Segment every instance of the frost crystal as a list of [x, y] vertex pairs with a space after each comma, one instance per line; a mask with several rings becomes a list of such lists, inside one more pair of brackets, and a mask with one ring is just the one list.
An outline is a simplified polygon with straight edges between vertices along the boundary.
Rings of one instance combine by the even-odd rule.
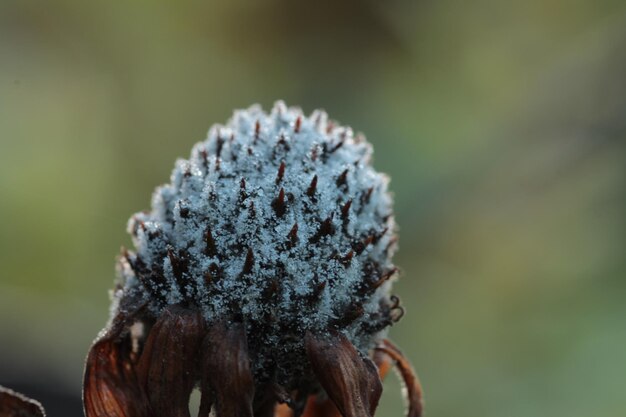
[[395, 248], [394, 223], [387, 177], [373, 169], [370, 163], [372, 148], [365, 138], [329, 120], [324, 112], [316, 111], [307, 118], [299, 109], [277, 102], [269, 114], [256, 105], [236, 112], [228, 124], [212, 126], [206, 140], [195, 145], [189, 160], [178, 160], [169, 183], [156, 189], [152, 199], [152, 211], [135, 214], [127, 225], [137, 252], [126, 251], [120, 262], [120, 283], [114, 295], [115, 310], [130, 302], [145, 304], [155, 318], [167, 305], [180, 304], [198, 308], [206, 321], [240, 322], [245, 326], [256, 377], [263, 379], [269, 363], [275, 366], [281, 380], [289, 379], [303, 354], [304, 334], [309, 331], [319, 333], [334, 330], [341, 332], [362, 352], [370, 349], [387, 326], [397, 319], [398, 299], [389, 295], [390, 279], [396, 271], [390, 259]]

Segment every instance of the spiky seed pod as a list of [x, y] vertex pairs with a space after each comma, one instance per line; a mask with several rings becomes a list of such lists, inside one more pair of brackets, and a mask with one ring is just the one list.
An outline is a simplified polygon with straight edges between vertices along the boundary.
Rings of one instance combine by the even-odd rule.
[[[119, 263], [119, 281], [114, 292], [111, 323], [92, 350], [87, 362], [85, 396], [87, 417], [100, 416], [123, 403], [122, 398], [136, 395], [138, 403], [126, 415], [186, 415], [182, 409], [194, 385], [201, 383], [203, 413], [214, 407], [219, 417], [254, 415], [272, 416], [277, 401], [301, 411], [310, 397], [324, 389], [344, 417], [373, 415], [380, 393], [380, 381], [369, 353], [385, 338], [385, 329], [400, 317], [398, 299], [388, 293], [397, 268], [390, 261], [395, 247], [394, 224], [387, 177], [375, 171], [370, 164], [372, 148], [362, 137], [355, 138], [351, 129], [327, 121], [327, 115], [319, 110], [306, 118], [301, 111], [278, 102], [268, 115], [257, 106], [236, 113], [225, 126], [212, 126], [207, 140], [194, 146], [190, 159], [177, 161], [170, 183], [158, 188], [153, 195], [151, 211], [134, 214], [128, 225], [136, 251], [124, 251]], [[121, 400], [113, 406], [96, 393], [100, 387]], [[157, 385], [175, 385], [176, 400], [163, 402], [167, 387]], [[94, 376], [94, 370], [106, 375], [107, 365], [112, 375], [106, 382]], [[132, 385], [128, 392], [119, 391], [124, 384]]]

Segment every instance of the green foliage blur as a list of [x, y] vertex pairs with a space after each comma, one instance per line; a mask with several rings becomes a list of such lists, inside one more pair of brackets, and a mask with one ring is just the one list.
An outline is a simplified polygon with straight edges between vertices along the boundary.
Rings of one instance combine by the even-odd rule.
[[[129, 215], [148, 207], [153, 187], [167, 180], [176, 157], [186, 157], [194, 143], [204, 138], [211, 124], [225, 121], [233, 110], [258, 102], [267, 108], [278, 98], [309, 111], [324, 107], [331, 117], [364, 132], [375, 148], [375, 168], [391, 175], [400, 232], [400, 251], [396, 259], [403, 272], [395, 288], [408, 312], [391, 331], [391, 336], [410, 357], [424, 384], [428, 417], [626, 416], [626, 2], [620, 0], [337, 1], [155, 1], [1, 0], [0, 5], [0, 384], [38, 384], [42, 390], [79, 397], [84, 354], [108, 317], [108, 292], [114, 277], [114, 259], [121, 245], [131, 245], [125, 229]], [[403, 416], [400, 386], [389, 376], [378, 416]], [[81, 415], [79, 406], [58, 415]]]

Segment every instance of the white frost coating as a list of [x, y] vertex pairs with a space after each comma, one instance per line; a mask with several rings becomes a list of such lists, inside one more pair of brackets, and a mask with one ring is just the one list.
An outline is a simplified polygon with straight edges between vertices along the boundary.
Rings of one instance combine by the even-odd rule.
[[[390, 324], [389, 281], [376, 285], [381, 276], [393, 269], [394, 233], [395, 227], [387, 177], [370, 166], [372, 147], [362, 136], [355, 136], [350, 128], [331, 123], [323, 111], [315, 111], [308, 118], [298, 109], [278, 101], [268, 115], [257, 105], [235, 112], [228, 124], [212, 126], [206, 140], [194, 146], [189, 160], [179, 159], [171, 176], [171, 182], [156, 189], [152, 199], [152, 210], [133, 215], [128, 226], [137, 252], [127, 254], [119, 269], [123, 291], [115, 291], [114, 298], [129, 296], [147, 301], [155, 315], [167, 304], [185, 303], [199, 307], [208, 322], [218, 319], [243, 320], [249, 329], [262, 328], [267, 342], [289, 351], [290, 342], [281, 336], [286, 332], [301, 335], [306, 331], [324, 331], [334, 327], [342, 331], [362, 350], [370, 347], [379, 332]], [[314, 175], [318, 178], [313, 197], [309, 196]], [[278, 179], [281, 162], [284, 166], [283, 178]], [[281, 188], [284, 192], [284, 203], [278, 201]], [[352, 205], [345, 211], [341, 210], [350, 200]]]

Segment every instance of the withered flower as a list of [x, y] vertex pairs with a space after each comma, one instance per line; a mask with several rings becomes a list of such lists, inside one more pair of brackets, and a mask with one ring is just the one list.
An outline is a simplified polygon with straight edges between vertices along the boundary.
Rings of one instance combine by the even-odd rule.
[[84, 379], [84, 401], [86, 417], [189, 417], [189, 397], [194, 388], [201, 390], [200, 416], [237, 417], [305, 416], [310, 417], [373, 417], [382, 391], [381, 378], [394, 363], [405, 381], [409, 401], [408, 416], [421, 415], [421, 388], [408, 362], [385, 337], [386, 329], [404, 314], [397, 297], [388, 293], [397, 270], [391, 260], [395, 247], [395, 226], [386, 177], [370, 167], [371, 147], [363, 137], [330, 121], [320, 110], [305, 118], [300, 110], [278, 102], [268, 115], [257, 106], [236, 113], [226, 126], [213, 126], [206, 141], [196, 144], [189, 160], [178, 160], [169, 184], [159, 187], [153, 195], [152, 210], [134, 215], [128, 225], [136, 250], [123, 250], [118, 264], [119, 278], [112, 295], [111, 319], [88, 353]]

